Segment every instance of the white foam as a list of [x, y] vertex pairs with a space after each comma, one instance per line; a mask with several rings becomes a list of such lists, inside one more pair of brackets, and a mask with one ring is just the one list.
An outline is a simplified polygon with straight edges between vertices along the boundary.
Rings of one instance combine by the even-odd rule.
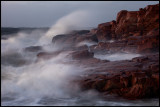
[[91, 41], [84, 41], [80, 42], [77, 46], [81, 46], [85, 45], [89, 47], [89, 46], [96, 45], [98, 43]]
[[132, 58], [142, 56], [140, 54], [126, 53], [116, 53], [114, 54], [107, 54], [103, 55], [99, 54], [94, 54], [94, 57], [98, 59], [105, 60], [113, 61], [126, 60], [131, 60]]
[[12, 34], [8, 36], [10, 37], [6, 40], [1, 39], [1, 54], [4, 54], [16, 52], [21, 49], [26, 47], [31, 46], [37, 45], [37, 41], [45, 34], [45, 32], [40, 30], [34, 30], [30, 33], [22, 32], [21, 31], [16, 34], [12, 35]]
[[[2, 86], [1, 90], [2, 96], [2, 100], [6, 96], [12, 97], [12, 94], [14, 94], [14, 99], [21, 98], [20, 101], [24, 100], [26, 101], [29, 99], [37, 99], [42, 98], [46, 96], [53, 96], [59, 98], [63, 98], [68, 97], [75, 91], [76, 91], [76, 88], [74, 88], [74, 90], [71, 90], [72, 86], [70, 86], [70, 82], [72, 79], [72, 77], [74, 77], [79, 74], [82, 69], [73, 65], [64, 64], [61, 62], [65, 61], [63, 59], [65, 58], [66, 54], [64, 53], [65, 54], [61, 54], [55, 58], [45, 61], [43, 60], [39, 61], [39, 62], [24, 66], [20, 67], [5, 67], [3, 70], [3, 76], [5, 76], [4, 73], [6, 73], [7, 70], [9, 74], [11, 71], [10, 79], [4, 79], [1, 86]], [[17, 102], [13, 100], [10, 102], [14, 103], [16, 103]], [[8, 104], [10, 101], [8, 99]], [[30, 103], [33, 103], [31, 100]], [[5, 101], [4, 104], [6, 103]], [[24, 104], [25, 106], [25, 101]]]

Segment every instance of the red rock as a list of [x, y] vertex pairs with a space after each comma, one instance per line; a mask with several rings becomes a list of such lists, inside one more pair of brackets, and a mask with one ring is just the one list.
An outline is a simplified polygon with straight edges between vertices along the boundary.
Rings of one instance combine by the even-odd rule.
[[[132, 61], [122, 61], [106, 62], [102, 62], [99, 60], [86, 61], [88, 60], [81, 61], [81, 64], [87, 65], [87, 67], [91, 66], [95, 66], [97, 67], [91, 70], [88, 70], [88, 76], [86, 76], [84, 80], [83, 77], [82, 77], [80, 81], [81, 87], [83, 87], [83, 89], [95, 89], [100, 92], [104, 92], [108, 94], [117, 94], [125, 98], [129, 99], [133, 99], [149, 97], [155, 97], [158, 95], [159, 85], [159, 73], [154, 71], [159, 68], [157, 64], [156, 65], [157, 61], [156, 59], [159, 59], [159, 54], [149, 54], [151, 55], [142, 56], [135, 58], [132, 59]], [[154, 68], [155, 69], [151, 70], [151, 64], [153, 69]], [[155, 65], [155, 66], [152, 65], [154, 61]], [[144, 70], [144, 66], [145, 68], [147, 70]]]
[[120, 77], [118, 76], [115, 77], [109, 80], [107, 80], [107, 82], [104, 88], [105, 91], [115, 89], [119, 88], [118, 89], [124, 86], [120, 83]]
[[60, 51], [56, 51], [58, 52], [49, 52], [51, 53], [47, 52], [41, 52], [37, 54], [37, 58], [40, 59], [49, 59], [53, 57], [57, 57], [55, 56], [59, 55]]
[[133, 32], [137, 31], [137, 25], [136, 27], [137, 17], [137, 12], [135, 11], [131, 12], [125, 11], [120, 11], [117, 16], [117, 21], [116, 19], [117, 25], [117, 26], [115, 30], [115, 33], [118, 37], [119, 39], [121, 35], [122, 38], [122, 35], [127, 35], [123, 37], [127, 37], [129, 33], [129, 32]]
[[146, 36], [142, 38], [142, 39], [138, 44], [138, 52], [153, 52], [158, 51], [159, 47], [159, 37], [157, 36]]
[[106, 22], [108, 23], [105, 23], [98, 25], [98, 28], [96, 34], [99, 42], [102, 41], [106, 41], [111, 39], [111, 28], [112, 26], [110, 22]]
[[81, 51], [77, 51], [70, 54], [72, 54], [72, 58], [77, 59], [81, 59], [92, 58], [94, 54], [89, 52], [87, 51], [89, 50], [85, 50]]
[[157, 74], [152, 74], [152, 77], [155, 81], [158, 88], [159, 86], [159, 73], [155, 73]]
[[136, 73], [136, 72], [132, 74], [132, 85], [139, 84], [144, 84], [146, 79], [147, 78], [148, 78], [145, 72], [140, 72]]
[[123, 87], [130, 87], [131, 85], [131, 76], [130, 75], [128, 76], [120, 76], [120, 83], [123, 84]]
[[144, 56], [142, 57], [137, 57], [132, 59], [132, 61], [139, 62], [143, 62], [149, 59], [147, 58], [149, 57]]
[[[117, 15], [116, 21], [113, 21], [100, 24], [98, 26], [96, 33], [98, 40], [104, 42], [112, 39], [129, 40], [129, 45], [134, 44], [132, 45], [137, 45], [136, 48], [137, 48], [137, 52], [145, 52], [158, 51], [159, 45], [159, 4], [155, 5], [150, 5], [143, 9], [142, 8], [138, 11], [130, 11], [124, 10], [120, 11]], [[143, 36], [141, 39], [132, 41], [127, 38], [132, 36], [136, 37]], [[130, 47], [131, 46], [127, 46], [125, 47]], [[124, 50], [129, 49], [127, 48]]]

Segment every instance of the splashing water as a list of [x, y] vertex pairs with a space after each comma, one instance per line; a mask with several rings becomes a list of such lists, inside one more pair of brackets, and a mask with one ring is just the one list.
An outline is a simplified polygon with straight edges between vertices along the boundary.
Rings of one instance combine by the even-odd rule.
[[78, 11], [75, 11], [63, 17], [56, 22], [57, 23], [53, 25], [44, 36], [40, 39], [39, 43], [43, 45], [44, 44], [45, 44], [51, 41], [53, 39], [51, 38], [59, 34], [64, 34], [69, 32], [74, 29], [75, 30], [77, 30], [83, 28], [86, 24], [89, 19], [90, 19], [90, 15], [88, 11], [80, 10], [76, 10]]

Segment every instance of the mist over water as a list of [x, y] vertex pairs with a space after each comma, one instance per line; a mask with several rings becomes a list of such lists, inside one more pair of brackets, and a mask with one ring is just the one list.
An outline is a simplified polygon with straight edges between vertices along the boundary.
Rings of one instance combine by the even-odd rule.
[[[54, 47], [51, 43], [52, 37], [58, 34], [62, 34], [74, 29], [80, 29], [78, 26], [83, 24], [85, 21], [83, 20], [89, 18], [86, 11], [76, 11], [64, 17], [57, 21], [57, 23], [47, 32], [36, 30], [32, 31], [31, 33], [19, 32], [13, 36], [8, 34], [9, 38], [5, 40], [1, 39], [1, 84], [1, 101], [3, 106], [16, 106], [20, 105], [24, 106], [29, 105], [41, 105], [39, 106], [48, 105], [63, 106], [72, 105], [89, 105], [93, 106], [106, 105], [111, 106], [126, 105], [124, 106], [133, 105], [159, 105], [158, 99], [146, 99], [135, 101], [130, 101], [118, 98], [118, 100], [112, 96], [108, 96], [107, 100], [102, 98], [99, 93], [94, 90], [85, 91], [85, 92], [80, 89], [77, 84], [73, 84], [72, 81], [78, 76], [82, 76], [86, 69], [81, 66], [77, 66], [73, 64], [68, 64], [69, 60], [66, 56], [70, 53], [68, 52], [62, 52], [58, 55], [48, 60], [37, 60], [37, 52], [27, 52], [23, 49], [30, 46], [42, 46], [43, 50], [52, 52], [58, 50], [56, 49], [60, 47]], [[116, 60], [123, 60], [118, 58], [119, 54], [114, 54], [109, 56], [99, 56], [100, 59], [110, 59], [111, 61]], [[85, 45], [89, 46], [97, 44], [84, 41], [79, 44], [79, 46]], [[137, 56], [135, 55], [126, 57], [129, 59]], [[72, 19], [78, 19], [75, 21]], [[123, 54], [119, 57], [123, 57]]]

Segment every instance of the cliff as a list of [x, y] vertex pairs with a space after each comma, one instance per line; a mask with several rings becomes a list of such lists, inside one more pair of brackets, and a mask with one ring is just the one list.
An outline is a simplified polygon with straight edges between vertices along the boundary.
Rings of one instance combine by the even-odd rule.
[[112, 39], [113, 40], [126, 40], [129, 42], [124, 46], [131, 45], [137, 45], [134, 47], [136, 47], [138, 52], [151, 51], [152, 51], [159, 48], [159, 4], [155, 4], [157, 5], [149, 5], [143, 9], [144, 8], [140, 8], [139, 11], [130, 11], [124, 10], [120, 11], [117, 15], [116, 21], [113, 21], [105, 23], [99, 24], [97, 29], [95, 31], [95, 35], [96, 33], [99, 42], [104, 42]]

